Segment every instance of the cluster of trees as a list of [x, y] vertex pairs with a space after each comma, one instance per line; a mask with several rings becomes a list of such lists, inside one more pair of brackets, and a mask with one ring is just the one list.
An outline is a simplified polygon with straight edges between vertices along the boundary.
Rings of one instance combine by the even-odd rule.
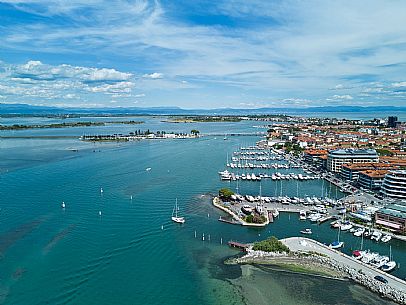
[[282, 149], [282, 148], [288, 153], [293, 152], [294, 155], [298, 155], [303, 152], [304, 148], [300, 147], [300, 145], [292, 143], [293, 142], [287, 142], [283, 145], [281, 144], [275, 145], [276, 150], [277, 149]]
[[230, 200], [232, 195], [234, 195], [234, 192], [227, 188], [223, 188], [219, 190], [219, 197], [224, 200]]
[[254, 243], [253, 250], [257, 251], [274, 252], [282, 252], [289, 253], [290, 249], [275, 237], [273, 236], [263, 241], [262, 241]]
[[245, 221], [248, 223], [253, 223], [258, 224], [265, 223], [266, 219], [265, 216], [256, 214], [252, 214], [245, 217]]

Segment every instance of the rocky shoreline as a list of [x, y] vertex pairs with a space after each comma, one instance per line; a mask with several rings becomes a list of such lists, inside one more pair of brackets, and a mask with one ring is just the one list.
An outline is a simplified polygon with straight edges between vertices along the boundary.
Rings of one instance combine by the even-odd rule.
[[229, 264], [266, 264], [279, 266], [284, 265], [299, 266], [307, 271], [302, 273], [321, 275], [320, 273], [333, 278], [342, 279], [347, 278], [363, 286], [385, 298], [389, 299], [399, 304], [406, 305], [406, 293], [402, 291], [380, 282], [358, 270], [344, 265], [337, 261], [324, 255], [317, 253], [290, 252], [289, 254], [276, 252], [253, 251], [252, 249], [247, 249], [247, 254], [241, 257], [229, 259], [224, 263]]

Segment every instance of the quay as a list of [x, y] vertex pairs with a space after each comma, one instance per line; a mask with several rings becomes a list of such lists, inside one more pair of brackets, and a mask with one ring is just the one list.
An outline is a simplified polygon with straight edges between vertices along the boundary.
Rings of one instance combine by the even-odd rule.
[[360, 269], [363, 274], [371, 278], [371, 281], [376, 276], [381, 276], [387, 279], [388, 281], [387, 285], [395, 289], [403, 292], [406, 298], [406, 282], [403, 280], [390, 274], [384, 272], [367, 264], [353, 258], [339, 251], [332, 249], [325, 245], [321, 243], [309, 238], [299, 237], [292, 237], [280, 240], [293, 251], [306, 252], [314, 251], [325, 255], [331, 259], [342, 265], [354, 269], [359, 273]]

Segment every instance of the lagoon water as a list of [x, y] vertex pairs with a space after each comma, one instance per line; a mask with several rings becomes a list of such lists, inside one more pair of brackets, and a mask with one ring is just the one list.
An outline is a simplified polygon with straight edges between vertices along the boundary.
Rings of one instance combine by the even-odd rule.
[[[211, 206], [211, 195], [229, 183], [218, 180], [217, 171], [224, 169], [227, 154], [241, 146], [255, 143], [260, 137], [231, 137], [225, 142], [222, 137], [207, 136], [199, 139], [181, 140], [143, 141], [128, 143], [93, 144], [81, 142], [77, 139], [0, 139], [0, 304], [24, 305], [31, 304], [304, 304], [393, 304], [348, 281], [329, 280], [305, 275], [290, 274], [261, 267], [222, 265], [224, 258], [238, 253], [225, 245], [228, 240], [250, 242], [274, 235], [280, 238], [295, 235], [311, 223], [299, 222], [296, 215], [282, 214], [274, 223], [263, 229], [250, 229], [218, 222], [218, 218], [223, 214]], [[258, 131], [253, 122], [182, 124], [163, 123], [158, 118], [143, 118], [146, 124], [134, 126], [118, 125], [93, 128], [95, 133], [127, 132], [135, 129], [177, 131], [189, 132], [193, 127], [207, 133], [229, 133], [233, 131]], [[66, 135], [79, 136], [89, 129], [67, 128], [7, 132], [0, 135]], [[337, 232], [324, 225], [312, 227], [316, 239], [328, 243], [335, 239]], [[299, 189], [301, 195], [321, 195], [321, 181], [300, 182]], [[180, 206], [180, 214], [186, 217], [186, 223], [180, 226], [169, 221], [176, 197]], [[394, 258], [406, 266], [404, 244], [392, 240]], [[346, 243], [346, 252], [358, 246], [359, 240], [344, 232], [341, 236]], [[280, 188], [270, 181], [263, 183], [263, 195], [271, 195], [280, 192]], [[258, 193], [259, 183], [243, 182], [240, 186], [240, 192]], [[282, 193], [296, 195], [297, 183], [292, 181], [283, 186]], [[388, 246], [365, 241], [365, 246], [382, 252], [388, 250]], [[405, 269], [399, 269], [396, 274], [405, 277]], [[66, 203], [66, 209], [61, 208], [62, 201]], [[68, 148], [79, 148], [77, 153]], [[334, 186], [330, 193], [336, 195]]]

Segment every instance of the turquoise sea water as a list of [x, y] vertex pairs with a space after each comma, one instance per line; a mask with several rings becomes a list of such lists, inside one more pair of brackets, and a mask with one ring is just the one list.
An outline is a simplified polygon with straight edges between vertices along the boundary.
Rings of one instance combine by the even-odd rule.
[[[252, 267], [226, 266], [221, 263], [226, 257], [237, 253], [225, 245], [227, 240], [254, 241], [273, 235], [282, 237], [298, 235], [299, 230], [311, 224], [297, 221], [297, 215], [282, 214], [274, 224], [262, 229], [245, 228], [221, 223], [217, 220], [222, 213], [212, 207], [210, 195], [228, 184], [218, 179], [217, 171], [224, 169], [226, 155], [241, 145], [253, 144], [259, 137], [230, 137], [227, 142], [220, 137], [205, 137], [195, 140], [144, 141], [120, 144], [91, 144], [72, 139], [44, 140], [1, 140], [0, 203], [0, 304], [262, 304], [390, 304], [351, 282], [332, 281], [308, 276], [293, 275]], [[227, 130], [251, 131], [256, 129], [246, 122], [219, 124], [175, 124], [176, 128], [186, 132], [197, 126], [202, 130], [217, 132]], [[325, 224], [313, 228], [315, 238], [327, 243], [335, 239], [337, 233]], [[321, 181], [301, 182], [300, 193], [321, 196]], [[181, 213], [187, 220], [183, 227], [172, 223], [170, 218], [175, 199], [178, 198]], [[240, 185], [241, 192], [258, 193], [258, 184], [247, 182]], [[393, 252], [396, 258], [404, 257], [405, 245], [393, 241]], [[347, 252], [360, 241], [343, 232]], [[73, 128], [61, 130], [40, 130], [45, 134], [64, 133], [73, 134], [81, 132]], [[276, 191], [272, 182], [263, 182], [263, 193], [270, 196]], [[296, 193], [296, 182], [285, 182], [283, 193]], [[366, 241], [366, 247], [378, 248], [381, 252], [389, 247]], [[145, 125], [163, 124], [164, 130], [171, 130], [163, 123], [151, 121]], [[68, 151], [71, 146], [80, 147], [79, 152]], [[63, 200], [66, 205], [65, 209], [60, 208]], [[398, 273], [405, 276], [401, 268]]]

